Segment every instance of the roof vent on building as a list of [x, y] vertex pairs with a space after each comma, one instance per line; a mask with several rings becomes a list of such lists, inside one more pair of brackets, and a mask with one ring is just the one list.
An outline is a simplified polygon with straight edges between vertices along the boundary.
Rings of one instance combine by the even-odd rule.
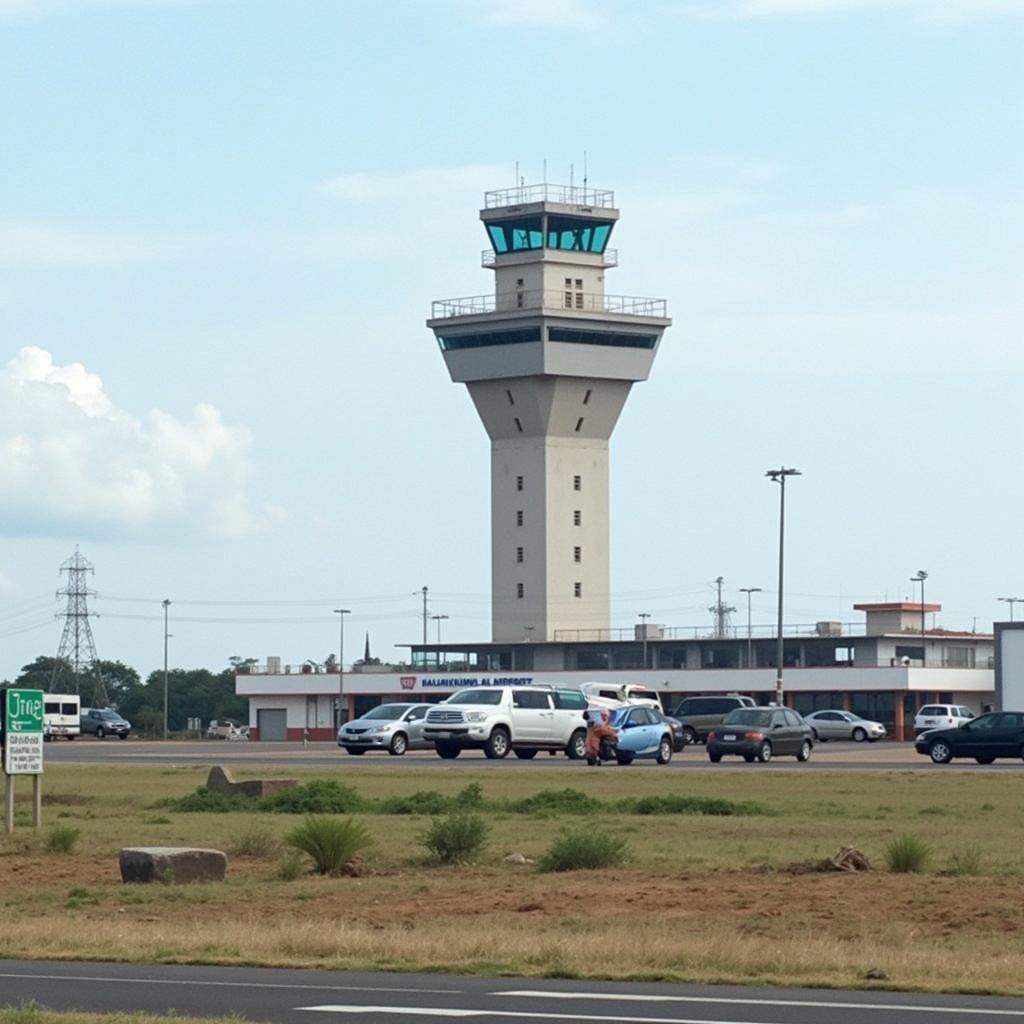
[[842, 624], [840, 621], [828, 620], [817, 621], [815, 631], [818, 636], [827, 637], [842, 636]]
[[280, 656], [267, 656], [267, 674], [280, 674], [281, 670], [281, 660]]

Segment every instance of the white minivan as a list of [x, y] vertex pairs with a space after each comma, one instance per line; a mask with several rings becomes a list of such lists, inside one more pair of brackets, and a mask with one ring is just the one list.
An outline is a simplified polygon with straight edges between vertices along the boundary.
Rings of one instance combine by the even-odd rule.
[[80, 696], [76, 694], [44, 694], [44, 740], [49, 741], [58, 737], [63, 737], [73, 741], [80, 733]]
[[915, 737], [923, 732], [934, 729], [957, 728], [975, 717], [975, 713], [965, 706], [941, 704], [943, 705], [933, 705], [922, 706], [915, 717], [914, 726]]

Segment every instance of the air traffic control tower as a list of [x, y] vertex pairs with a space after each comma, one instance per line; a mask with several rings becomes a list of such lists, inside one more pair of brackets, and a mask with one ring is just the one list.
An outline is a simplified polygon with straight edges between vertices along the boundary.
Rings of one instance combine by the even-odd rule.
[[617, 253], [607, 247], [619, 214], [611, 191], [546, 184], [486, 192], [481, 217], [493, 248], [482, 253], [483, 266], [495, 272], [495, 294], [435, 301], [428, 326], [434, 331], [453, 382], [465, 383], [491, 440], [492, 638], [494, 642], [598, 639], [610, 623], [609, 548], [609, 440], [633, 383], [647, 378], [663, 332], [670, 324], [664, 300], [610, 295], [605, 290], [605, 271], [617, 265]]

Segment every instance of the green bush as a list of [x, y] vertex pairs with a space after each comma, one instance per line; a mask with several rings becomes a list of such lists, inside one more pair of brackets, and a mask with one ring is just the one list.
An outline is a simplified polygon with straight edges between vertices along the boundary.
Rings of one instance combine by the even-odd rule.
[[620, 808], [622, 812], [643, 815], [679, 814], [689, 814], [719, 816], [752, 815], [765, 813], [765, 809], [755, 802], [738, 802], [723, 798], [676, 795], [645, 796], [634, 801], [624, 801]]
[[435, 791], [418, 791], [408, 796], [399, 796], [386, 798], [381, 801], [376, 809], [382, 814], [395, 815], [433, 815], [444, 814], [454, 809], [456, 801], [452, 798]]
[[65, 824], [51, 829], [46, 838], [46, 851], [54, 854], [64, 854], [71, 853], [80, 835], [80, 829]]
[[192, 793], [180, 798], [170, 798], [158, 801], [151, 806], [156, 807], [165, 807], [175, 811], [224, 813], [241, 810], [250, 812], [259, 805], [254, 798], [240, 794], [228, 794], [214, 792], [200, 786]]
[[461, 812], [433, 821], [431, 828], [419, 837], [419, 842], [439, 861], [446, 864], [467, 863], [479, 856], [485, 846], [490, 829], [489, 825], [478, 815]]
[[890, 871], [900, 873], [918, 873], [924, 871], [931, 856], [931, 848], [927, 843], [911, 835], [903, 835], [890, 841], [885, 850], [885, 860]]
[[964, 876], [976, 876], [982, 874], [982, 853], [979, 847], [970, 846], [954, 852], [950, 855], [947, 871], [949, 875]]
[[235, 837], [229, 851], [236, 856], [258, 858], [265, 858], [276, 853], [280, 845], [279, 841], [269, 829], [259, 826], [254, 826]]
[[508, 808], [515, 813], [546, 815], [568, 814], [583, 815], [595, 813], [601, 810], [603, 805], [601, 801], [571, 787], [559, 790], [543, 790], [531, 796], [512, 802]]
[[580, 829], [566, 832], [555, 841], [539, 862], [540, 871], [549, 872], [607, 868], [622, 865], [628, 858], [628, 845], [626, 839], [587, 829]]
[[362, 797], [350, 787], [331, 780], [314, 780], [309, 783], [281, 791], [271, 796], [262, 799], [259, 803], [261, 809], [278, 813], [311, 814], [317, 815], [328, 814], [345, 814], [362, 809], [365, 803]]
[[477, 782], [473, 782], [464, 787], [456, 796], [455, 801], [460, 807], [467, 808], [476, 808], [482, 806], [483, 802], [483, 793], [481, 785]]
[[312, 857], [317, 874], [339, 875], [345, 866], [360, 851], [372, 845], [373, 839], [364, 827], [350, 818], [340, 819], [334, 817], [310, 815], [306, 818], [303, 824], [289, 832], [285, 837], [286, 844]]
[[303, 872], [303, 862], [301, 852], [295, 849], [289, 849], [284, 852], [278, 866], [276, 876], [279, 880], [286, 881], [292, 881], [298, 878]]

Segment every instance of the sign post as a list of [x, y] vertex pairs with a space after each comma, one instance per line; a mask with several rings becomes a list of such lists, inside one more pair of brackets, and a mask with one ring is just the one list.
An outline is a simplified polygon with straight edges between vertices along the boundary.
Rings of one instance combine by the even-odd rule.
[[12, 832], [14, 823], [14, 776], [23, 774], [33, 776], [33, 827], [41, 828], [41, 777], [43, 770], [43, 711], [44, 707], [43, 692], [38, 690], [9, 689], [3, 692], [3, 746], [5, 781], [5, 831]]

